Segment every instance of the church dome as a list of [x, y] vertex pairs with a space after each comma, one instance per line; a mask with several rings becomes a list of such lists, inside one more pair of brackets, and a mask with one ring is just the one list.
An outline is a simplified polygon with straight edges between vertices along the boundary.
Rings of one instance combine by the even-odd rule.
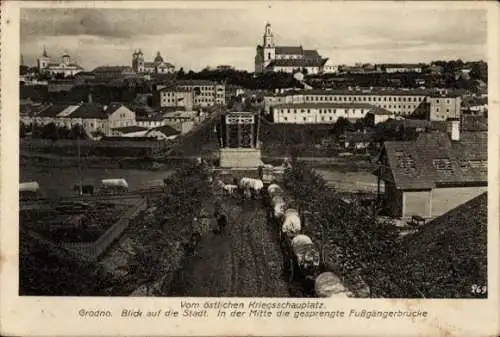
[[154, 60], [155, 63], [161, 63], [163, 62], [163, 58], [161, 56], [159, 51], [157, 54], [157, 55]]

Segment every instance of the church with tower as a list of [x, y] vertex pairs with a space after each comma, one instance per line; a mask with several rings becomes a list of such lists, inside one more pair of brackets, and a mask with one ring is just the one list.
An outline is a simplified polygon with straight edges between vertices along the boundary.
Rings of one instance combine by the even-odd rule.
[[313, 50], [305, 49], [301, 46], [276, 46], [270, 22], [265, 27], [262, 44], [257, 46], [255, 60], [255, 73], [272, 72], [281, 72], [294, 73], [300, 71], [309, 74], [316, 74], [324, 72], [328, 59], [320, 56], [317, 50]]
[[62, 55], [61, 62], [55, 62], [49, 57], [47, 52], [45, 48], [44, 48], [42, 56], [37, 59], [37, 68], [40, 73], [44, 73], [52, 75], [61, 75], [65, 77], [70, 77], [75, 75], [84, 69], [76, 63], [72, 63], [70, 55], [66, 52]]
[[159, 51], [158, 51], [156, 56], [152, 62], [147, 62], [144, 60], [144, 56], [143, 52], [139, 49], [134, 52], [132, 58], [132, 68], [136, 73], [161, 74], [175, 73], [175, 66], [168, 62], [165, 62]]

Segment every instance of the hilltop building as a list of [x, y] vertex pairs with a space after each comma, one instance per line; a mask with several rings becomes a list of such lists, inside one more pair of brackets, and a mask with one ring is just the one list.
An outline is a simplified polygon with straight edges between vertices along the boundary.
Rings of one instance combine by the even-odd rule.
[[[263, 37], [263, 44], [257, 46], [255, 60], [255, 73], [272, 72], [281, 72], [294, 73], [297, 71], [304, 71], [308, 74], [317, 74], [323, 72], [324, 67], [328, 60], [320, 56], [317, 50], [309, 50], [305, 49], [301, 46], [276, 46], [270, 22], [265, 25], [265, 31]], [[333, 65], [329, 64], [328, 69], [334, 70]]]
[[139, 49], [139, 50], [134, 52], [132, 56], [132, 68], [136, 73], [161, 74], [167, 74], [175, 72], [175, 66], [169, 62], [165, 62], [159, 51], [158, 51], [156, 56], [152, 62], [147, 62], [144, 60], [144, 56], [143, 52]]
[[82, 71], [84, 71], [82, 67], [75, 63], [71, 63], [71, 57], [67, 52], [63, 55], [60, 63], [52, 61], [52, 60], [48, 55], [46, 49], [44, 48], [42, 56], [37, 59], [37, 66], [40, 73], [46, 73], [52, 75], [62, 75], [65, 77], [73, 76]]
[[444, 121], [450, 118], [460, 118], [461, 114], [461, 100], [460, 96], [454, 93], [438, 93], [426, 90], [328, 90], [315, 89], [309, 90], [293, 91], [275, 94], [264, 97], [264, 107], [265, 113], [273, 113], [275, 107], [284, 104], [300, 105], [313, 103], [320, 108], [324, 105], [353, 103], [351, 104], [369, 104], [377, 107], [382, 108], [394, 113], [395, 117], [405, 117], [413, 115], [418, 115], [426, 119], [433, 121]]
[[223, 105], [226, 103], [225, 92], [225, 84], [206, 80], [184, 80], [170, 83], [157, 85], [155, 97], [161, 108], [180, 108], [183, 110], [189, 110], [193, 108], [204, 108], [216, 105]]

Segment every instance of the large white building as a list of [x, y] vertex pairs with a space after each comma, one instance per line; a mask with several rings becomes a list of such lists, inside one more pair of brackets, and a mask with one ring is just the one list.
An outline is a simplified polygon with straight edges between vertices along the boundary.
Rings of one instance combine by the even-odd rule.
[[365, 117], [370, 113], [374, 115], [374, 119], [375, 125], [394, 117], [394, 113], [382, 108], [377, 107], [373, 105], [364, 103], [325, 103], [311, 102], [309, 103], [300, 103], [296, 104], [292, 103], [278, 104], [273, 107], [273, 119], [274, 123], [305, 124], [334, 124], [341, 117], [349, 120], [353, 122], [357, 120]]
[[154, 62], [145, 62], [143, 53], [140, 49], [134, 52], [132, 56], [132, 68], [135, 72], [140, 73], [146, 73], [150, 74], [154, 73], [159, 74], [166, 74], [175, 72], [175, 66], [169, 62], [165, 62], [159, 51], [153, 61]]
[[187, 107], [188, 105], [194, 108], [204, 108], [215, 105], [226, 105], [226, 89], [225, 84], [207, 80], [182, 80], [167, 84], [160, 84], [156, 87], [160, 100], [160, 106], [165, 107]]
[[82, 71], [84, 71], [82, 67], [75, 63], [71, 63], [71, 58], [69, 54], [65, 53], [62, 57], [61, 62], [54, 62], [48, 55], [46, 50], [44, 48], [42, 56], [37, 59], [37, 66], [40, 73], [46, 73], [52, 75], [62, 75], [65, 77], [73, 76]]
[[295, 104], [314, 103], [325, 104], [340, 103], [344, 104], [349, 103], [359, 103], [368, 104], [382, 108], [394, 113], [395, 116], [405, 117], [414, 114], [418, 114], [424, 116], [430, 120], [445, 120], [449, 118], [460, 118], [461, 97], [450, 94], [437, 94], [422, 90], [369, 90], [365, 91], [345, 90], [301, 90], [303, 91], [288, 92], [271, 95], [264, 97], [264, 108], [266, 113], [272, 113], [273, 107], [282, 104]]
[[[266, 23], [262, 44], [257, 46], [255, 60], [255, 73], [269, 72], [282, 72], [293, 73], [297, 71], [304, 71], [308, 74], [315, 74], [322, 73], [327, 59], [320, 56], [317, 50], [311, 50], [303, 49], [302, 46], [276, 46], [270, 23]], [[331, 64], [328, 69], [333, 69]]]

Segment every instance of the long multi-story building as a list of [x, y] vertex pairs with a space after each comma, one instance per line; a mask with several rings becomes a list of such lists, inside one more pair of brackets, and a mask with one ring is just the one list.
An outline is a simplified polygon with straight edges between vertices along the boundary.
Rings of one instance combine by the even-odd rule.
[[173, 109], [191, 111], [194, 105], [194, 92], [186, 89], [174, 86], [168, 86], [157, 89], [157, 95], [159, 102], [159, 107], [163, 109], [167, 109], [171, 108]]
[[[214, 81], [202, 80], [184, 80], [166, 84], [161, 84], [157, 85], [156, 89], [160, 97], [160, 106], [171, 106], [176, 102], [168, 101], [173, 99], [182, 93], [190, 92], [192, 96], [192, 104], [193, 108], [213, 106], [214, 105], [222, 105], [226, 104], [225, 85]], [[182, 98], [186, 96], [186, 94], [182, 94]], [[162, 94], [164, 99], [162, 104]]]
[[324, 104], [339, 103], [365, 103], [385, 109], [391, 112], [396, 116], [406, 117], [412, 115], [420, 115], [425, 117], [430, 120], [445, 120], [449, 118], [460, 118], [460, 110], [461, 100], [458, 95], [448, 94], [444, 93], [440, 94], [422, 90], [378, 90], [380, 91], [369, 90], [363, 91], [359, 90], [345, 90], [341, 91], [327, 90], [307, 90], [282, 93], [264, 97], [264, 108], [266, 113], [272, 113], [273, 107], [279, 104], [293, 104], [316, 103]]
[[310, 102], [308, 103], [286, 103], [273, 106], [273, 119], [274, 123], [307, 124], [335, 124], [339, 118], [344, 118], [353, 121], [364, 118], [370, 113], [374, 115], [374, 119], [375, 125], [394, 117], [394, 113], [382, 108], [370, 104], [362, 103], [334, 103], [330, 102], [326, 103]]

